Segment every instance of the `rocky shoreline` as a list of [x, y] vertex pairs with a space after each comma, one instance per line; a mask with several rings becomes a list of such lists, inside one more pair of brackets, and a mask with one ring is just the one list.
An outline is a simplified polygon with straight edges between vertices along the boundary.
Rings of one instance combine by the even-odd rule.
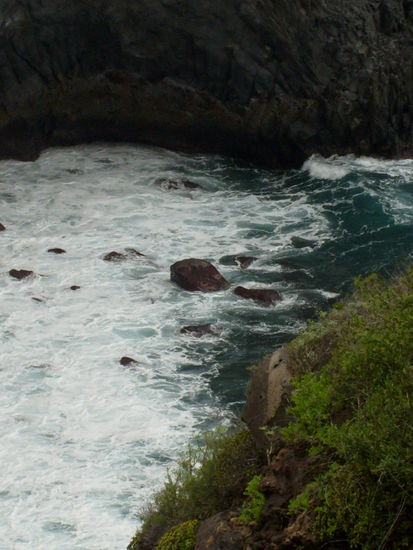
[[[411, 548], [411, 520], [413, 498], [409, 489], [412, 479], [410, 446], [412, 439], [410, 429], [413, 412], [409, 400], [413, 381], [411, 332], [412, 316], [413, 268], [404, 273], [386, 283], [375, 275], [356, 280], [353, 294], [322, 315], [294, 340], [267, 357], [253, 369], [246, 403], [242, 417], [247, 429], [225, 439], [220, 447], [206, 438], [208, 450], [194, 470], [188, 469], [189, 454], [181, 458], [176, 479], [170, 472], [164, 488], [154, 497], [154, 504], [143, 517], [143, 526], [128, 545], [128, 550], [327, 550]], [[400, 353], [394, 354], [393, 342], [398, 342]], [[245, 489], [242, 480], [250, 475]], [[390, 502], [399, 503], [399, 508], [389, 506]], [[245, 444], [250, 439], [254, 447]]]
[[334, 1], [290, 0], [281, 2], [244, 0], [213, 1], [125, 0], [95, 0], [85, 3], [81, 0], [12, 0], [0, 6], [0, 158], [35, 159], [44, 147], [101, 140], [143, 142], [180, 150], [222, 153], [269, 166], [284, 167], [298, 166], [313, 153], [326, 155], [350, 153], [391, 157], [407, 155], [412, 152], [413, 28], [413, 3], [408, 0], [360, 0], [338, 4]]

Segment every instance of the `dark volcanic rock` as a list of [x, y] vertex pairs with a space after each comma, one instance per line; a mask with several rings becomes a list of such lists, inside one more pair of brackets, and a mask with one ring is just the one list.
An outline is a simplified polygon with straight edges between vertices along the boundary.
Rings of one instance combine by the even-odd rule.
[[122, 366], [127, 366], [140, 364], [136, 360], [130, 357], [126, 356], [124, 356], [119, 361]]
[[239, 256], [235, 258], [239, 263], [242, 268], [248, 268], [253, 262], [257, 260], [257, 258], [255, 257], [243, 256]]
[[348, 153], [392, 156], [412, 153], [413, 107], [412, 97], [413, 81], [412, 44], [413, 7], [410, 0], [354, 0], [350, 2], [297, 0], [198, 0], [111, 0], [10, 0], [0, 3], [0, 157], [35, 158], [44, 146], [95, 140], [142, 141], [178, 149], [224, 153], [275, 166], [297, 166], [312, 153], [327, 155]]
[[182, 260], [177, 262], [170, 267], [171, 280], [186, 290], [191, 291], [201, 291], [206, 292], [224, 290], [229, 288], [229, 284], [212, 264], [205, 260], [192, 258]]
[[187, 326], [183, 327], [180, 331], [181, 334], [189, 334], [196, 337], [200, 337], [208, 334], [215, 335], [218, 333], [213, 329], [211, 324], [204, 324], [202, 325], [197, 325]]
[[9, 275], [14, 278], [21, 280], [30, 276], [33, 275], [33, 271], [21, 269], [22, 270], [19, 270], [13, 269], [9, 271]]
[[103, 259], [104, 261], [113, 262], [119, 262], [124, 261], [127, 259], [126, 255], [115, 251], [112, 251], [104, 256]]
[[5, 231], [5, 229], [6, 229], [4, 225], [0, 222], [0, 231]]
[[192, 181], [185, 179], [180, 179], [176, 180], [167, 178], [160, 178], [154, 181], [155, 185], [160, 185], [164, 189], [169, 190], [188, 189], [192, 190], [197, 189], [202, 189], [202, 186]]
[[278, 292], [272, 289], [259, 289], [261, 288], [253, 289], [249, 289], [239, 286], [234, 289], [234, 293], [242, 298], [251, 299], [267, 307], [282, 299]]
[[244, 543], [245, 532], [248, 532], [248, 528], [239, 527], [236, 530], [231, 524], [229, 512], [222, 512], [203, 521], [198, 528], [195, 544], [195, 550], [240, 550], [244, 548]]
[[47, 252], [57, 254], [63, 254], [67, 251], [61, 248], [52, 248], [47, 250], [49, 251]]
[[77, 285], [73, 285], [69, 288], [73, 291], [75, 291], [80, 289], [81, 287]]

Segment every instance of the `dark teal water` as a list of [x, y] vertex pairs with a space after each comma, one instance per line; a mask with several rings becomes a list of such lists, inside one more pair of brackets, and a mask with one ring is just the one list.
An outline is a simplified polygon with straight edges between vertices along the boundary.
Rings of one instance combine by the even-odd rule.
[[[249, 231], [249, 237], [261, 240], [278, 232], [281, 245], [277, 250], [267, 252], [264, 263], [268, 268], [256, 270], [253, 263], [248, 271], [255, 282], [282, 288], [292, 301], [288, 309], [260, 310], [238, 312], [230, 309], [224, 313], [234, 322], [224, 347], [218, 342], [214, 351], [215, 359], [226, 367], [210, 383], [223, 400], [241, 404], [234, 407], [239, 414], [245, 394], [245, 388], [250, 375], [244, 366], [255, 364], [263, 355], [288, 342], [305, 325], [307, 320], [316, 318], [320, 311], [328, 310], [333, 303], [350, 291], [355, 277], [375, 272], [387, 278], [402, 270], [413, 262], [413, 160], [387, 161], [349, 156], [327, 159], [314, 157], [306, 162], [302, 170], [279, 173], [253, 170], [240, 172], [236, 169], [222, 169], [223, 177], [234, 191], [251, 193], [265, 201], [273, 212], [282, 211], [279, 227], [256, 219]], [[285, 221], [285, 211], [288, 201], [291, 206], [291, 218]], [[223, 257], [221, 263], [231, 263], [232, 257]], [[243, 273], [233, 280], [242, 284]]]

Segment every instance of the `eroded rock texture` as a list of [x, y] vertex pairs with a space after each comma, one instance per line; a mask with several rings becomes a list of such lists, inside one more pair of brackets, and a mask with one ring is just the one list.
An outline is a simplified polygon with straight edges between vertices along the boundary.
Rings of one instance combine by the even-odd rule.
[[412, 153], [413, 39], [413, 8], [411, 0], [354, 0], [349, 2], [302, 0], [87, 0], [9, 0], [0, 5], [0, 156], [32, 159], [48, 144], [69, 144], [98, 139], [143, 141], [177, 149], [211, 151], [229, 154], [274, 166], [297, 166], [312, 153], [330, 154], [352, 152], [361, 154], [402, 155]]

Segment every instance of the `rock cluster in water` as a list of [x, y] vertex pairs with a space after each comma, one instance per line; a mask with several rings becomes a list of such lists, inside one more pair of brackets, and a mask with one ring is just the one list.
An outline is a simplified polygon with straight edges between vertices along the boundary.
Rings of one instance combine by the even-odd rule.
[[350, 2], [298, 0], [201, 0], [167, 0], [88, 0], [10, 0], [0, 4], [0, 157], [34, 159], [42, 148], [56, 144], [71, 144], [94, 140], [140, 141], [183, 150], [225, 153], [273, 166], [296, 166], [314, 152], [325, 155], [350, 153], [389, 156], [412, 153], [413, 103], [411, 99], [413, 83], [412, 43], [413, 7], [411, 0], [354, 0]]

